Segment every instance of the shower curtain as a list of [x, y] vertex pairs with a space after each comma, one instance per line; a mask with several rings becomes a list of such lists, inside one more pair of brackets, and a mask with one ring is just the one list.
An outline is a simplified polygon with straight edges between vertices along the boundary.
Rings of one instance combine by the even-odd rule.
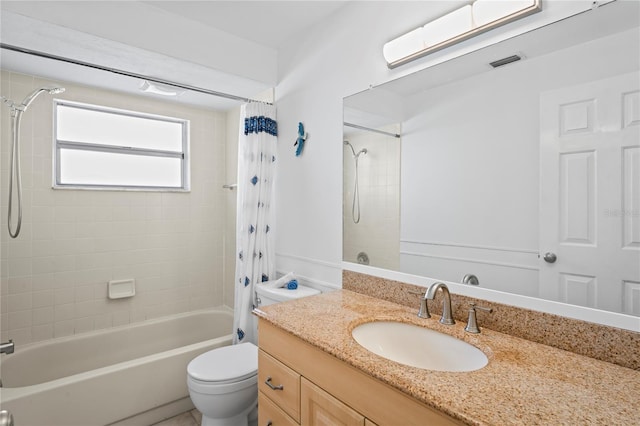
[[258, 343], [254, 325], [255, 321], [251, 313], [255, 303], [255, 284], [275, 278], [275, 254], [272, 228], [272, 204], [273, 180], [276, 157], [277, 135], [276, 111], [274, 106], [256, 102], [242, 105], [240, 116], [240, 128], [238, 152], [238, 174], [236, 256], [234, 323], [234, 344], [246, 342]]

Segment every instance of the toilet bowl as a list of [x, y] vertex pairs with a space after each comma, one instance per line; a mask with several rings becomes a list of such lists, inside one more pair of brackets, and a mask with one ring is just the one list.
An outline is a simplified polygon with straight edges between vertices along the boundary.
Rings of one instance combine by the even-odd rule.
[[258, 348], [250, 342], [223, 347], [202, 354], [192, 360], [187, 367], [187, 383], [191, 399], [196, 408], [202, 413], [202, 426], [248, 426], [249, 416], [256, 408], [258, 395], [257, 384], [257, 368]]
[[[215, 349], [200, 355], [192, 360], [187, 367], [187, 382], [190, 396], [194, 405], [202, 414], [202, 426], [247, 426], [250, 421], [257, 421], [257, 409], [258, 389], [257, 385], [258, 347], [252, 343], [243, 343]], [[318, 290], [299, 285], [295, 291], [281, 288], [275, 289], [258, 286], [256, 290], [261, 306], [318, 294]]]

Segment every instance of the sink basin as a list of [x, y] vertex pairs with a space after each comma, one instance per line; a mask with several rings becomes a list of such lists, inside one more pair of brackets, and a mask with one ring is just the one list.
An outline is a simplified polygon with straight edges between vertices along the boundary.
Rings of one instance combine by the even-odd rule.
[[449, 335], [425, 328], [410, 324], [390, 321], [377, 321], [363, 324], [353, 328], [352, 337], [362, 346], [368, 350], [380, 356], [402, 364], [420, 368], [439, 371], [460, 372], [477, 370], [487, 365], [488, 360], [485, 354], [476, 347]]

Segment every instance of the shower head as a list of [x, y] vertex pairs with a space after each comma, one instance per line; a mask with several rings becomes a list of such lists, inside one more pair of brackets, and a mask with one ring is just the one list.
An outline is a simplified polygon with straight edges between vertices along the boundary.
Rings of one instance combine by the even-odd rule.
[[45, 91], [51, 95], [63, 93], [66, 89], [62, 87], [52, 86], [42, 87], [37, 89], [27, 96], [22, 103], [25, 107], [28, 107], [31, 102], [41, 93]]
[[343, 141], [344, 145], [349, 146], [351, 150], [354, 157], [356, 157], [355, 149], [354, 149], [352, 145], [348, 140], [345, 140]]
[[368, 152], [366, 148], [361, 149], [357, 154], [352, 144], [347, 140], [345, 140], [343, 141], [344, 145], [345, 145], [349, 146], [352, 152], [354, 158], [357, 159], [361, 154], [365, 154]]
[[45, 86], [47, 87], [42, 87], [35, 90], [28, 95], [22, 102], [20, 106], [14, 106], [21, 111], [25, 111], [28, 107], [35, 99], [39, 94], [43, 92], [47, 92], [52, 95], [61, 93], [65, 91], [65, 88], [61, 87], [53, 86]]
[[367, 154], [367, 152], [368, 152], [366, 148], [363, 148], [354, 155], [355, 159], [358, 160], [359, 156], [362, 154]]
[[52, 87], [46, 89], [51, 95], [63, 93], [66, 89], [63, 87]]

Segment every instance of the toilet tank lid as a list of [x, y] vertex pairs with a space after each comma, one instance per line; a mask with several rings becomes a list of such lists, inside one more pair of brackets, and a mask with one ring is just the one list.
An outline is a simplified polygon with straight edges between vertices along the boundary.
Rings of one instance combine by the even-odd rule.
[[279, 301], [282, 301], [294, 299], [320, 294], [322, 292], [313, 288], [307, 287], [300, 285], [294, 290], [290, 290], [284, 287], [282, 288], [273, 288], [262, 286], [258, 283], [256, 286], [256, 294], [266, 296]]
[[189, 375], [196, 380], [211, 382], [220, 382], [239, 381], [257, 374], [258, 362], [258, 347], [251, 343], [242, 343], [235, 345], [227, 346], [211, 350], [194, 358], [188, 365], [187, 370]]

